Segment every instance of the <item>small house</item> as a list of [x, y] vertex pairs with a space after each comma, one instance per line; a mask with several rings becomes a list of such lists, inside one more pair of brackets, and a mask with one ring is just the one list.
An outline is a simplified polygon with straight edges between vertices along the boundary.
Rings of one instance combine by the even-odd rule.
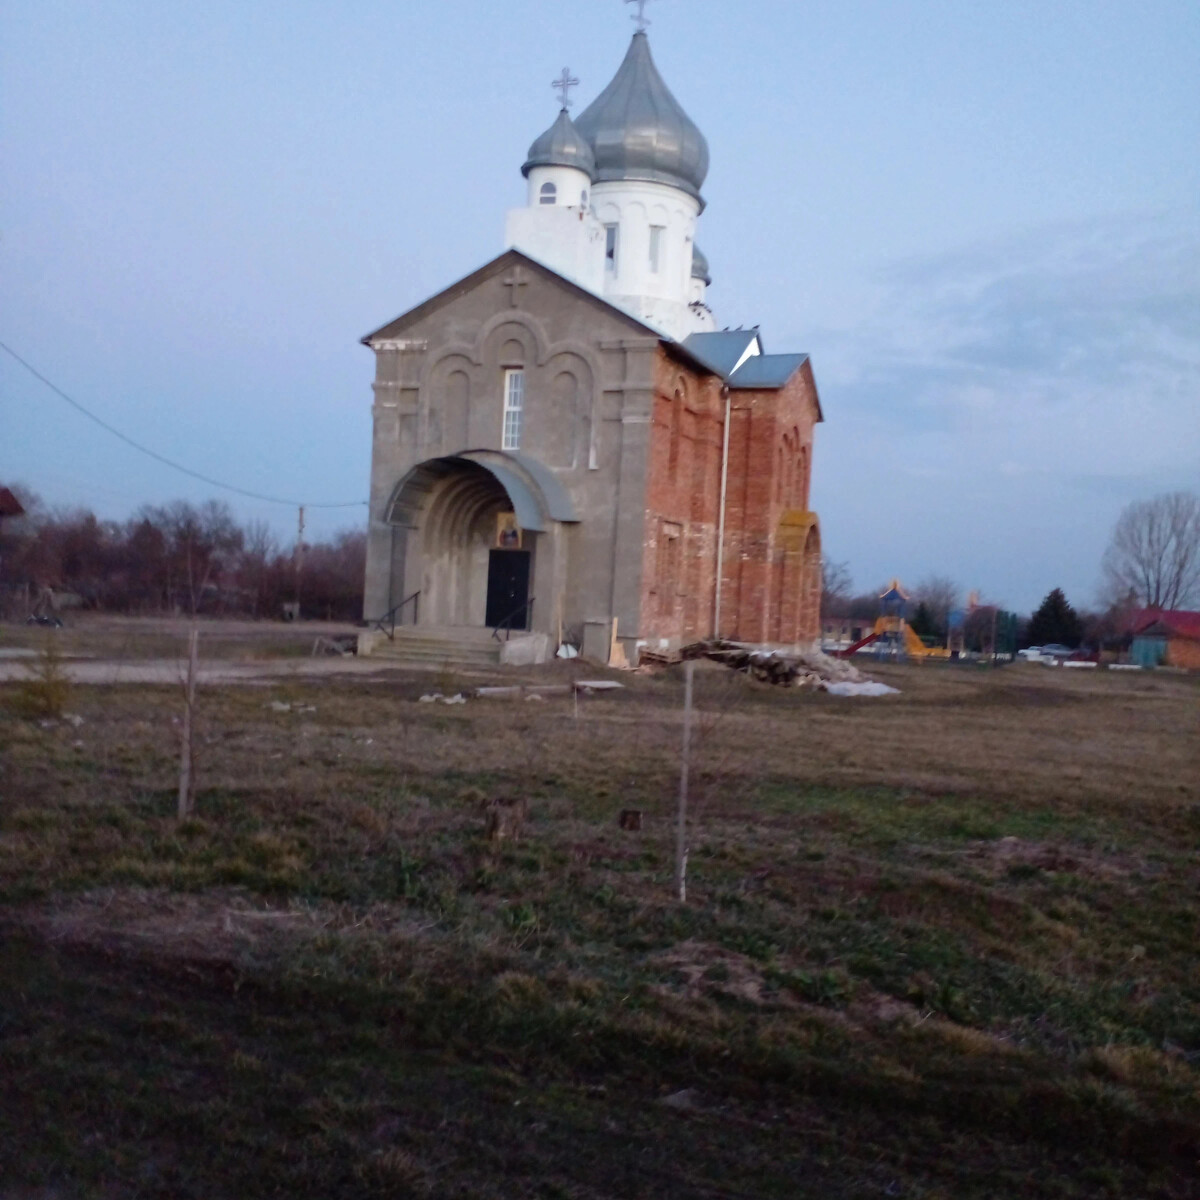
[[1200, 669], [1200, 612], [1147, 609], [1136, 614], [1132, 626], [1131, 662], [1143, 667], [1168, 666], [1189, 669]]

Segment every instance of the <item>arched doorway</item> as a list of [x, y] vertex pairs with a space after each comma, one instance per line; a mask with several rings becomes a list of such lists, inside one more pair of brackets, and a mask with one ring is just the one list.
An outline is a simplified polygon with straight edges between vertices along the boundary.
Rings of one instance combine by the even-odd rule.
[[518, 628], [526, 627], [525, 614], [517, 611], [528, 601], [532, 567], [532, 542], [536, 535], [520, 529], [510, 497], [501, 483], [489, 472], [474, 464], [464, 464], [461, 469], [438, 481], [431, 490], [421, 530], [422, 573], [421, 606], [431, 623], [456, 626], [477, 625], [495, 626], [507, 620], [515, 620]]
[[[410, 470], [395, 488], [386, 513], [399, 541], [394, 563], [393, 605], [419, 590], [418, 619], [420, 625], [493, 627], [510, 622], [513, 629], [531, 628], [534, 583], [542, 554], [550, 555], [545, 566], [554, 565], [557, 523], [576, 520], [570, 501], [546, 468], [524, 456], [474, 451], [427, 461]], [[543, 586], [554, 576], [552, 570], [542, 574]], [[543, 606], [552, 600], [549, 595], [542, 597]]]

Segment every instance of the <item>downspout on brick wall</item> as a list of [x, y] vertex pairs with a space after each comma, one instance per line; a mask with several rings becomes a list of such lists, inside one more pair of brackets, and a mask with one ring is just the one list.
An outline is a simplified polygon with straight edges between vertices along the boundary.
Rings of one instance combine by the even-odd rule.
[[721, 634], [721, 615], [727, 490], [730, 440], [731, 402], [730, 388], [726, 383], [722, 388], [725, 410], [718, 523], [718, 534], [716, 564], [716, 581], [714, 601], [713, 628], [713, 638], [719, 638]]

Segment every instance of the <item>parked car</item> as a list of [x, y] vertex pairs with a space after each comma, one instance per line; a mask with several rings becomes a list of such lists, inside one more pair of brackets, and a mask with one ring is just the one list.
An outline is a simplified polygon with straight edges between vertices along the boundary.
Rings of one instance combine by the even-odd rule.
[[1043, 657], [1051, 657], [1057, 659], [1066, 659], [1071, 657], [1076, 652], [1071, 648], [1061, 644], [1049, 644], [1040, 647], [1040, 652]]

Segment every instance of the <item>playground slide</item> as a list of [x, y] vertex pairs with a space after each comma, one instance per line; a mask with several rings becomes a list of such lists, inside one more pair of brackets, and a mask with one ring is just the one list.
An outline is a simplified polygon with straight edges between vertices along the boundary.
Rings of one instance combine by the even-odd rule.
[[904, 633], [905, 649], [909, 656], [916, 658], [949, 658], [949, 649], [941, 647], [933, 648], [926, 646], [907, 623], [904, 626]]
[[844, 649], [837, 652], [836, 657], [843, 658], [851, 658], [858, 651], [875, 642], [880, 636], [879, 632], [875, 631]]

